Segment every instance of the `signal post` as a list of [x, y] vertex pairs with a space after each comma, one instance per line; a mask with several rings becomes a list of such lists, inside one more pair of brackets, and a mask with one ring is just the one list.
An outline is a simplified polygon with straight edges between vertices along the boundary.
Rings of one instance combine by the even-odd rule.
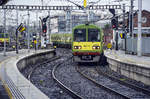
[[48, 15], [47, 17], [42, 19], [40, 18], [42, 26], [42, 30], [41, 41], [41, 47], [42, 47], [46, 48], [47, 38], [47, 34], [46, 36], [47, 30], [47, 23], [46, 25], [47, 20], [49, 17]]

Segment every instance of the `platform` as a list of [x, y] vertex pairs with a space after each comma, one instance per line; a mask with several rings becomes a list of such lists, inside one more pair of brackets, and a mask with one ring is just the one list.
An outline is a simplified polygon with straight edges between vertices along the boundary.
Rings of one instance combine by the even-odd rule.
[[[1, 78], [2, 75], [0, 73], [0, 97], [3, 99], [8, 99], [12, 97], [8, 95], [8, 90], [4, 88], [6, 88], [6, 87], [3, 82]], [[8, 55], [4, 56], [3, 52], [0, 52], [0, 70], [1, 68], [1, 63], [5, 60], [10, 57], [16, 56], [15, 52], [6, 52], [7, 54]], [[22, 51], [21, 52], [22, 54]]]
[[119, 73], [135, 80], [140, 81], [148, 85], [150, 85], [150, 57], [146, 56], [143, 56], [139, 57], [136, 55], [125, 54], [125, 52], [124, 51], [106, 50], [104, 53], [107, 58], [107, 62], [108, 62], [111, 69]]
[[0, 73], [1, 81], [6, 88], [7, 89], [6, 91], [10, 98], [21, 99], [48, 99], [48, 97], [44, 94], [29, 81], [19, 72], [19, 69], [22, 69], [31, 64], [35, 64], [38, 60], [42, 60], [44, 58], [49, 58], [54, 56], [52, 52], [54, 51], [51, 49], [47, 50], [36, 50], [38, 51], [32, 50], [31, 49], [29, 53], [28, 50], [19, 50], [19, 54], [15, 54], [17, 53], [15, 51], [9, 52], [6, 53], [6, 56], [3, 56], [3, 53], [0, 53]]

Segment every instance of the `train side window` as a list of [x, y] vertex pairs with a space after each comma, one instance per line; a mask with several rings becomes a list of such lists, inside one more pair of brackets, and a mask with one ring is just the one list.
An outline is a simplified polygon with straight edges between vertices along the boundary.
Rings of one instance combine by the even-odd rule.
[[75, 29], [74, 32], [74, 41], [80, 42], [85, 41], [86, 41], [86, 29]]

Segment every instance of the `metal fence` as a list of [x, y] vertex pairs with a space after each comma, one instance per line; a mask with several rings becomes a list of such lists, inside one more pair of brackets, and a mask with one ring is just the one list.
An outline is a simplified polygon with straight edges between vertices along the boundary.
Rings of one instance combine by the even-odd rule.
[[[137, 38], [131, 39], [133, 38], [127, 38], [127, 43], [126, 47], [127, 45], [127, 50], [128, 52], [132, 52], [137, 53], [137, 41], [138, 43]], [[142, 40], [142, 54], [150, 54], [150, 37], [143, 37]], [[119, 47], [124, 50], [125, 50], [125, 40], [121, 40], [123, 41], [119, 44], [121, 45], [123, 45]]]

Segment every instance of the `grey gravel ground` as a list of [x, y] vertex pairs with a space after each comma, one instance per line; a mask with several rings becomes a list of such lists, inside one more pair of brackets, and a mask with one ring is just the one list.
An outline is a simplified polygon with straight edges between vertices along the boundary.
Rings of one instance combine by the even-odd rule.
[[127, 95], [132, 99], [150, 99], [150, 96], [147, 95], [142, 93], [143, 92], [139, 92], [135, 90], [120, 84], [117, 82], [113, 81], [106, 77], [102, 75], [99, 75], [99, 74], [96, 69], [96, 68], [93, 67], [93, 68], [89, 66], [80, 66], [81, 71], [85, 73], [83, 74], [85, 74], [94, 79], [101, 84], [102, 84], [111, 88], [117, 91], [118, 92], [123, 93], [121, 94]]
[[[70, 64], [67, 64], [63, 66], [61, 66], [59, 67], [57, 72], [59, 72], [56, 75], [57, 79], [58, 77], [61, 82], [74, 91], [78, 94], [82, 96], [85, 99], [120, 99], [119, 97], [107, 92], [100, 88], [96, 86], [90, 81], [82, 77], [75, 69], [76, 64], [74, 63]], [[71, 60], [70, 61], [71, 63]]]
[[[46, 64], [35, 69], [30, 79], [31, 79], [31, 82], [38, 88], [43, 92], [51, 99], [72, 99], [72, 97], [70, 96], [59, 87], [52, 77], [52, 73], [51, 73], [54, 66], [59, 63], [65, 61], [66, 58], [70, 55], [72, 54], [68, 53], [68, 49], [67, 51], [64, 49], [59, 49], [58, 48], [57, 53], [58, 51], [57, 56], [62, 56], [61, 58], [55, 61], [51, 62], [48, 64]], [[29, 67], [23, 70], [22, 72], [26, 78], [27, 76], [34, 66], [29, 66]]]

